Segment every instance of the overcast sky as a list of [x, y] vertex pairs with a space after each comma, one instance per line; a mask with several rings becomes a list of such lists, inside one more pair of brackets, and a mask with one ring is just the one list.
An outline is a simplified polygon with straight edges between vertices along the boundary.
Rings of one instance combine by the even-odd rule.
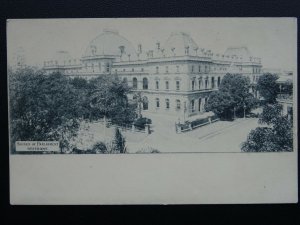
[[8, 60], [11, 60], [13, 54], [19, 46], [24, 49], [26, 56], [26, 60], [28, 64], [40, 64], [44, 61], [52, 57], [57, 50], [64, 50], [69, 51], [72, 56], [79, 59], [83, 54], [89, 42], [102, 32], [102, 30], [106, 28], [118, 30], [119, 34], [128, 39], [136, 49], [140, 42], [143, 46], [143, 50], [147, 50], [154, 49], [156, 41], [160, 41], [162, 46], [169, 36], [172, 31], [182, 31], [188, 33], [198, 45], [201, 48], [210, 49], [216, 53], [224, 53], [227, 47], [232, 46], [247, 46], [254, 57], [261, 57], [264, 68], [280, 68], [296, 71], [297, 58], [297, 23], [296, 19], [290, 18], [195, 18], [129, 19], [123, 19], [117, 18], [115, 19], [52, 19], [8, 20], [7, 27]]

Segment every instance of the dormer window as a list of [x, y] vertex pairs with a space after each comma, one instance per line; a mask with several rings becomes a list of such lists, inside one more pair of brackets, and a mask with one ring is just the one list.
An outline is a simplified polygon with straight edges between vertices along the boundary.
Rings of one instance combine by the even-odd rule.
[[186, 46], [185, 49], [185, 54], [188, 55], [189, 53], [189, 46]]
[[96, 46], [91, 46], [91, 51], [92, 55], [95, 55], [96, 53]]

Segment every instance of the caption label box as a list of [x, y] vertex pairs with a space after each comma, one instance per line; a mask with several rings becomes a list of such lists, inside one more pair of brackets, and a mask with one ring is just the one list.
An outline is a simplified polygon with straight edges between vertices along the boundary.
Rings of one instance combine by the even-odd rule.
[[58, 152], [60, 151], [59, 146], [59, 142], [57, 141], [16, 141], [16, 151], [23, 152], [32, 151], [43, 152], [45, 151]]

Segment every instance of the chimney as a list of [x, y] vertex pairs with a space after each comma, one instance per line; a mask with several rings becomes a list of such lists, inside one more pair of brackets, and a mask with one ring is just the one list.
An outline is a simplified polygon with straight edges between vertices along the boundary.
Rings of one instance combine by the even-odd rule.
[[160, 48], [160, 42], [158, 42], [156, 43], [157, 49], [158, 51]]
[[138, 53], [142, 53], [142, 45], [140, 43], [138, 46]]

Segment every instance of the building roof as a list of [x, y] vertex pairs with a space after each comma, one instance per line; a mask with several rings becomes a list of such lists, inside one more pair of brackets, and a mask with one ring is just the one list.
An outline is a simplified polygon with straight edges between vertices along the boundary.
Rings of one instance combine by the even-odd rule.
[[46, 61], [52, 65], [61, 66], [70, 64], [74, 64], [74, 60], [69, 53], [69, 52], [61, 50], [57, 51], [56, 51], [52, 57], [48, 60]]
[[200, 50], [198, 46], [191, 37], [187, 34], [183, 32], [173, 32], [169, 37], [165, 43], [163, 47], [165, 55], [168, 56], [175, 56], [173, 55], [179, 56], [186, 55], [186, 48], [188, 48], [189, 54], [190, 55], [196, 55], [196, 51]]
[[242, 46], [238, 47], [231, 47], [227, 48], [227, 49], [224, 54], [227, 55], [241, 57], [245, 60], [246, 59], [248, 59], [253, 56], [252, 55], [246, 46]]
[[124, 46], [124, 51], [123, 55], [127, 56], [127, 58], [129, 54], [131, 59], [135, 59], [136, 57], [136, 51], [132, 44], [125, 38], [120, 35], [119, 35], [117, 31], [108, 30], [104, 30], [102, 34], [99, 35], [89, 43], [87, 47], [83, 56], [84, 57], [89, 57], [102, 56], [106, 55], [119, 57], [121, 55], [121, 51], [120, 46]]

